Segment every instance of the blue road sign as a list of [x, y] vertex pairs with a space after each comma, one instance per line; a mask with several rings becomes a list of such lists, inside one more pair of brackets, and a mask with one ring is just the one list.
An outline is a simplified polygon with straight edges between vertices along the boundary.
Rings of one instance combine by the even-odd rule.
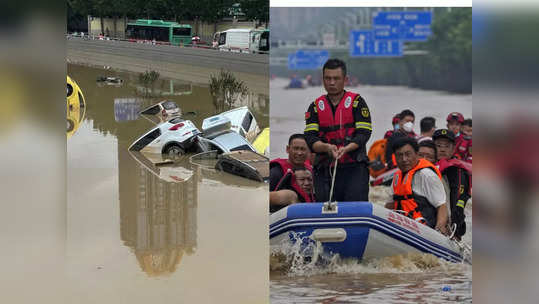
[[325, 50], [299, 50], [294, 53], [290, 53], [288, 56], [288, 70], [313, 70], [320, 69], [329, 58], [329, 51]]
[[363, 30], [359, 31], [350, 31], [350, 57], [357, 57], [365, 56], [374, 57], [399, 57], [403, 55], [402, 46], [402, 42], [398, 40], [373, 40], [374, 34], [372, 30]]
[[383, 12], [374, 12], [373, 14], [372, 21], [374, 33], [374, 39], [379, 40], [392, 40], [415, 41], [426, 41], [431, 34], [430, 26], [432, 22], [432, 12], [418, 11], [414, 12], [410, 11], [385, 11]]

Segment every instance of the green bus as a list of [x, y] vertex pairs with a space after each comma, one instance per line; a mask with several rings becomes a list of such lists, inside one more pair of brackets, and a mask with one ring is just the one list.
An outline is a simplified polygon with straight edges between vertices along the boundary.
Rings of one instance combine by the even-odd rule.
[[171, 22], [160, 20], [156, 20], [138, 19], [136, 22], [128, 23], [126, 29], [126, 39], [138, 41], [139, 40], [148, 41], [165, 42], [174, 45], [184, 45], [191, 44], [192, 40], [192, 27], [189, 25], [180, 24], [176, 22]]

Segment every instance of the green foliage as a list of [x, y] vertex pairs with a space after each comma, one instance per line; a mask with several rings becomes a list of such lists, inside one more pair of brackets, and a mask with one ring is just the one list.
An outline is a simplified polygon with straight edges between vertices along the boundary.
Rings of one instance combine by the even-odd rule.
[[267, 24], [269, 21], [269, 1], [265, 0], [239, 0], [242, 12], [245, 13], [247, 20], [256, 20], [259, 24], [263, 23]]
[[[237, 1], [231, 0], [221, 0], [217, 1], [213, 0], [68, 0], [68, 8], [71, 8], [74, 14], [83, 16], [90, 15], [97, 17], [127, 17], [133, 19], [137, 19], [142, 18], [146, 19], [181, 20], [196, 20], [208, 22], [215, 22], [228, 15], [228, 9]], [[268, 1], [263, 2], [259, 0], [251, 2], [256, 2], [265, 3], [266, 15], [269, 13]]]
[[247, 87], [243, 81], [239, 80], [229, 71], [222, 69], [218, 75], [210, 74], [210, 92], [213, 98], [213, 102], [217, 113], [219, 113], [232, 108], [235, 102], [238, 98], [246, 96], [249, 92]]
[[439, 86], [449, 87], [450, 90], [460, 92], [471, 92], [472, 52], [472, 12], [471, 8], [454, 8], [450, 11], [444, 10], [437, 13], [432, 26], [432, 35], [426, 45], [431, 55], [429, 59], [435, 72], [435, 76], [439, 79]]

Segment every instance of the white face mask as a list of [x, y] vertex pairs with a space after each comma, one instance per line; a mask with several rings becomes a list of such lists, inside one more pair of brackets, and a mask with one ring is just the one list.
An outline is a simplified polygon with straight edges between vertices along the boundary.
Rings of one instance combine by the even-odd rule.
[[411, 122], [405, 122], [407, 123], [403, 124], [403, 130], [407, 132], [412, 132], [413, 128], [413, 123]]

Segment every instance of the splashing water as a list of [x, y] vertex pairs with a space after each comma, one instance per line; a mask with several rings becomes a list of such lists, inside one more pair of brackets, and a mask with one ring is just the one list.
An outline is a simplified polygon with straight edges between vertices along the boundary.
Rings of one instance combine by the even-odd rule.
[[365, 260], [359, 260], [355, 258], [342, 258], [337, 254], [331, 254], [324, 251], [322, 243], [313, 240], [303, 232], [299, 233], [292, 233], [291, 241], [286, 241], [278, 245], [273, 245], [271, 250], [270, 259], [270, 271], [285, 274], [290, 277], [309, 276], [328, 274], [350, 274], [373, 273], [399, 273], [452, 272], [461, 272], [469, 268], [471, 271], [471, 265], [463, 263], [454, 263], [446, 261], [430, 254], [422, 253], [411, 253], [371, 259]]

